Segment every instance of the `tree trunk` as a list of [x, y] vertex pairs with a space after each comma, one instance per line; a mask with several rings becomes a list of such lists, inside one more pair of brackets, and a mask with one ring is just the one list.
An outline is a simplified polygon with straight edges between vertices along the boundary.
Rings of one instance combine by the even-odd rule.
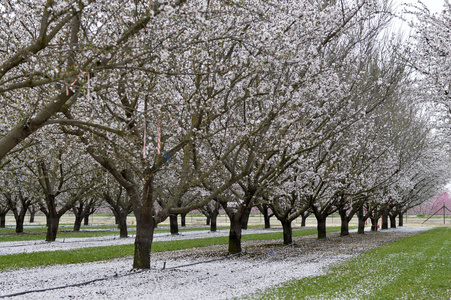
[[230, 217], [230, 221], [229, 242], [229, 253], [232, 254], [236, 254], [241, 252], [242, 251], [241, 246], [241, 236], [242, 224], [241, 219], [235, 216], [231, 218]]
[[188, 214], [184, 213], [186, 214], [181, 214], [181, 227], [186, 227], [186, 215]]
[[291, 227], [292, 221], [287, 219], [283, 221], [281, 221], [283, 229], [283, 235], [284, 245], [287, 245], [292, 244], [292, 225]]
[[148, 220], [147, 222], [139, 221], [137, 220], [136, 232], [134, 257], [133, 268], [136, 269], [150, 269], [150, 261], [151, 245], [153, 240], [154, 226], [152, 221]]
[[301, 227], [305, 227], [306, 225], [306, 219], [307, 219], [309, 215], [307, 214], [302, 214], [301, 217]]
[[118, 224], [120, 231], [120, 238], [127, 238], [128, 236], [127, 219], [127, 214], [122, 212], [119, 217], [119, 224]]
[[60, 218], [57, 214], [56, 216], [50, 216], [47, 218], [48, 224], [46, 239], [47, 242], [52, 242], [56, 240], [57, 233], [59, 225]]
[[365, 227], [365, 223], [366, 219], [364, 213], [363, 207], [360, 207], [357, 213], [358, 221], [358, 234], [364, 234]]
[[341, 227], [340, 236], [348, 236], [349, 234], [349, 218], [348, 218], [346, 210], [343, 208], [341, 209], [339, 209], [339, 213], [341, 221]]
[[325, 239], [326, 237], [326, 217], [318, 216], [316, 216], [317, 221], [317, 225], [318, 239]]
[[75, 220], [74, 227], [73, 231], [78, 232], [80, 231], [82, 221], [82, 217], [80, 215], [76, 214], [75, 216]]
[[389, 212], [388, 214], [388, 209], [385, 209], [382, 214], [382, 226], [381, 226], [383, 230], [386, 229], [388, 229], [388, 218]]
[[153, 186], [153, 174], [146, 174], [146, 181], [143, 188], [141, 206], [136, 205], [140, 202], [137, 195], [140, 194], [137, 187], [126, 190], [133, 204], [135, 217], [136, 217], [136, 230], [135, 247], [133, 267], [135, 269], [150, 269], [150, 256], [154, 230], [157, 224], [154, 219]]
[[24, 225], [23, 227], [25, 216], [18, 216], [16, 219], [16, 233], [23, 233]]
[[88, 226], [89, 224], [89, 217], [90, 215], [88, 214], [84, 216], [83, 220], [83, 224], [84, 226]]
[[211, 217], [210, 216], [206, 216], [206, 224], [207, 226], [210, 225]]
[[28, 212], [29, 210], [30, 215], [29, 219], [29, 223], [33, 223], [35, 222], [35, 218], [36, 210], [34, 207], [35, 206], [30, 206]]
[[217, 218], [219, 214], [219, 213], [220, 212], [216, 211], [211, 214], [210, 224], [211, 223], [210, 227], [210, 231], [215, 232], [217, 231]]
[[403, 227], [403, 217], [404, 213], [400, 212], [399, 215], [399, 221], [398, 225], [399, 227]]
[[6, 226], [6, 213], [1, 213], [0, 216], [0, 228], [5, 228]]
[[177, 235], [179, 234], [177, 218], [177, 215], [169, 215], [170, 223], [170, 233], [173, 235]]
[[396, 215], [389, 215], [390, 221], [390, 228], [396, 228]]
[[244, 210], [241, 220], [241, 228], [245, 230], [249, 229], [248, 228], [248, 223], [250, 215], [251, 209], [250, 207]]
[[370, 220], [371, 218], [371, 225], [372, 223], [371, 230], [372, 231], [377, 231], [378, 227], [377, 229], [378, 223], [378, 219], [372, 218], [371, 216]]

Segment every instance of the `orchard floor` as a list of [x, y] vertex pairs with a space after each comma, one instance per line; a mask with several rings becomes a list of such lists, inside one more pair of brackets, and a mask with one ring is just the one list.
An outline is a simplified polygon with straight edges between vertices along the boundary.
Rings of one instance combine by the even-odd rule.
[[[223, 245], [198, 248], [179, 251], [152, 253], [152, 269], [141, 272], [131, 272], [132, 258], [128, 258], [92, 263], [29, 269], [0, 273], [0, 296], [29, 291], [37, 291], [6, 298], [11, 299], [222, 299], [239, 298], [247, 294], [253, 293], [292, 279], [323, 274], [329, 265], [354, 256], [371, 249], [410, 235], [429, 229], [429, 227], [397, 227], [399, 228], [367, 233], [361, 236], [353, 232], [347, 237], [339, 237], [337, 233], [331, 233], [326, 240], [317, 240], [315, 236], [299, 237], [294, 238], [295, 246], [279, 247], [281, 240], [259, 241], [247, 241], [242, 244], [246, 254], [232, 257], [227, 256], [227, 246]], [[69, 285], [79, 284], [88, 283], [69, 287]], [[2, 247], [8, 245], [2, 242]], [[251, 233], [255, 230], [247, 230]]]

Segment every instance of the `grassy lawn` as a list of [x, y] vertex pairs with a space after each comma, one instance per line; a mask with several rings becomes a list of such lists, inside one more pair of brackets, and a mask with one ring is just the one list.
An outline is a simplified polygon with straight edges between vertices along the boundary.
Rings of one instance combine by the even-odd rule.
[[252, 296], [257, 299], [451, 299], [451, 228], [436, 228], [369, 251], [355, 258], [333, 266], [327, 275], [306, 278], [296, 281], [292, 281], [281, 286]]
[[[134, 244], [126, 245], [98, 247], [81, 248], [72, 250], [25, 253], [6, 255], [0, 256], [0, 271], [5, 271], [23, 268], [27, 268], [60, 264], [69, 264], [98, 261], [130, 256], [133, 255]], [[156, 241], [152, 243], [152, 252], [169, 251], [192, 248], [223, 244], [228, 244], [228, 236], [218, 237], [170, 241]], [[263, 240], [278, 239], [282, 240], [282, 232], [265, 233], [248, 235], [242, 235], [242, 241], [251, 240]], [[299, 236], [314, 235], [317, 233], [316, 229], [304, 229], [293, 231], [293, 236]], [[339, 227], [329, 227], [328, 232], [338, 231]]]

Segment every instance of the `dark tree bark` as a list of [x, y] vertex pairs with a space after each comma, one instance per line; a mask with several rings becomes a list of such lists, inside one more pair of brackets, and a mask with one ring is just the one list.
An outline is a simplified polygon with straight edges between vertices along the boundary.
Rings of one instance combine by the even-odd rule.
[[260, 204], [262, 205], [258, 205], [257, 207], [262, 214], [264, 218], [264, 228], [267, 229], [271, 228], [270, 222], [270, 218], [275, 215], [272, 212], [270, 215], [269, 211], [270, 209], [269, 205], [265, 204]]
[[171, 215], [169, 215], [170, 223], [170, 231], [172, 235], [178, 235], [179, 233], [178, 224], [178, 220], [177, 215], [173, 214]]
[[318, 239], [324, 239], [327, 237], [326, 232], [326, 217], [325, 217], [321, 215], [315, 215], [317, 220], [317, 227]]
[[212, 232], [216, 232], [217, 230], [217, 218], [219, 214], [219, 210], [214, 210], [216, 211], [212, 212], [210, 222], [211, 220], [210, 231]]
[[389, 214], [388, 209], [389, 208], [385, 209], [384, 210], [382, 213], [382, 224], [381, 229], [383, 230], [388, 229], [388, 220]]
[[6, 215], [8, 211], [4, 212], [5, 211], [0, 211], [0, 228], [5, 228], [6, 226]]
[[372, 224], [371, 227], [371, 231], [372, 231], [376, 232], [378, 229], [378, 220], [379, 218], [370, 217], [371, 223]]
[[349, 222], [350, 220], [345, 209], [340, 209], [339, 212], [341, 221], [341, 225], [340, 236], [348, 236], [349, 234]]
[[13, 196], [9, 193], [4, 194], [7, 199], [10, 210], [13, 212], [16, 222], [16, 233], [23, 233], [24, 224], [26, 213], [28, 209], [31, 205], [31, 200], [23, 196], [21, 191], [19, 191], [19, 193], [15, 200], [13, 200]]
[[401, 227], [403, 226], [403, 218], [404, 214], [405, 213], [401, 212], [399, 214], [399, 218], [398, 222], [399, 220], [398, 226]]
[[30, 214], [29, 223], [34, 223], [35, 221], [35, 215], [37, 211], [37, 209], [35, 205], [31, 205], [28, 210]]
[[301, 227], [305, 227], [306, 226], [306, 222], [307, 218], [313, 213], [310, 211], [305, 211], [307, 212], [303, 212], [301, 215]]
[[104, 200], [108, 203], [109, 207], [113, 213], [115, 217], [115, 223], [118, 227], [120, 231], [120, 238], [127, 238], [128, 236], [127, 219], [127, 215], [132, 211], [132, 207], [131, 203], [127, 197], [123, 193], [123, 188], [119, 186], [119, 189], [115, 191], [114, 199], [110, 193], [110, 190], [104, 192], [103, 195]]
[[396, 228], [396, 215], [392, 214], [389, 214], [390, 224], [390, 228]]
[[208, 214], [206, 217], [206, 223], [207, 227], [209, 224], [210, 226], [211, 218]]
[[186, 215], [187, 215], [185, 212], [184, 214], [180, 214], [181, 218], [181, 227], [186, 227]]
[[91, 215], [85, 215], [84, 217], [83, 224], [84, 226], [88, 226], [89, 224], [89, 216]]
[[251, 211], [251, 207], [248, 207], [248, 208], [244, 210], [243, 215], [241, 219], [241, 228], [245, 230], [249, 229], [248, 228], [248, 224]]
[[284, 245], [288, 245], [293, 243], [292, 236], [292, 222], [291, 220], [287, 218], [282, 223], [283, 231], [283, 235]]
[[239, 217], [237, 213], [235, 216], [230, 218], [230, 222], [229, 241], [229, 253], [232, 254], [242, 253], [241, 242], [242, 222], [240, 216]]

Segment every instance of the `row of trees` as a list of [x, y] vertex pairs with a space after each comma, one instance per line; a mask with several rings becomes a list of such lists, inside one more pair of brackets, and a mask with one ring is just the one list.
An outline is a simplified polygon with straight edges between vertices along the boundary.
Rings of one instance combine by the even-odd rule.
[[[258, 1], [129, 1], [125, 3], [89, 0], [49, 1], [11, 1], [1, 5], [0, 50], [4, 54], [0, 64], [0, 107], [4, 121], [0, 126], [0, 164], [6, 195], [12, 178], [20, 178], [24, 172], [40, 185], [39, 191], [48, 219], [48, 241], [55, 237], [60, 216], [73, 206], [74, 199], [87, 199], [86, 191], [94, 189], [112, 201], [121, 195], [101, 180], [106, 172], [127, 196], [137, 221], [133, 268], [150, 268], [150, 253], [154, 228], [166, 218], [198, 209], [215, 212], [221, 206], [230, 218], [229, 253], [241, 252], [241, 232], [252, 207], [258, 207], [264, 212], [271, 210], [284, 227], [284, 243], [291, 243], [291, 222], [298, 217], [313, 212], [318, 222], [318, 237], [324, 239], [326, 217], [338, 211], [343, 221], [342, 234], [347, 234], [348, 221], [356, 214], [362, 226], [367, 219], [395, 217], [428, 198], [448, 180], [448, 151], [439, 131], [432, 130], [431, 120], [410, 65], [415, 62], [396, 39], [387, 39], [383, 34], [392, 14], [388, 1]], [[26, 198], [24, 189], [15, 182], [16, 199]]]

